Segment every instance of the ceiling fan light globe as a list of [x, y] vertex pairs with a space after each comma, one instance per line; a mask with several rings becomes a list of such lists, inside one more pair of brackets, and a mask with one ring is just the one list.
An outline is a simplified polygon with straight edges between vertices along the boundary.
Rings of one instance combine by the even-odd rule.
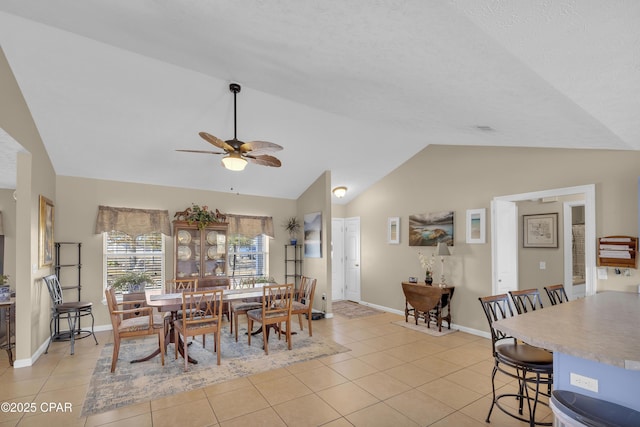
[[225, 168], [232, 171], [242, 171], [246, 167], [247, 161], [240, 157], [233, 156], [229, 156], [222, 159], [222, 163]]

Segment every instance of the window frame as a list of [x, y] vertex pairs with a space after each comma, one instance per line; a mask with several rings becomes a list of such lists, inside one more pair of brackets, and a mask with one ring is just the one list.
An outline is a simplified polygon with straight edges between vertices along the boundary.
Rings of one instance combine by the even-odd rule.
[[[269, 277], [269, 266], [270, 254], [269, 235], [261, 234], [252, 238], [246, 238], [253, 240], [260, 238], [262, 240], [262, 244], [256, 242], [257, 244], [251, 246], [263, 247], [262, 251], [257, 250], [245, 251], [233, 251], [232, 248], [234, 246], [233, 242], [238, 238], [243, 238], [242, 235], [235, 234], [237, 235], [229, 235], [227, 242], [227, 275], [232, 282], [246, 278], [253, 277]], [[262, 256], [262, 262], [263, 268], [262, 274], [258, 274], [257, 264], [259, 263], [257, 258], [255, 262], [256, 266], [256, 274], [238, 274], [238, 268], [234, 271], [231, 264], [234, 254], [237, 255]]]
[[[136, 251], [132, 252], [128, 251], [115, 253], [109, 253], [109, 247], [110, 233], [118, 231], [109, 232], [103, 232], [103, 257], [102, 261], [103, 271], [103, 276], [102, 280], [103, 284], [103, 291], [108, 287], [109, 269], [108, 262], [112, 257], [133, 256], [144, 258], [158, 257], [160, 261], [159, 272], [159, 283], [156, 283], [152, 286], [147, 286], [145, 289], [161, 287], [163, 283], [165, 283], [166, 258], [167, 254], [166, 236], [162, 233], [158, 232], [160, 240], [160, 252], [140, 252]], [[129, 236], [133, 241], [136, 241], [136, 237], [130, 236], [126, 233], [121, 233]], [[115, 292], [120, 295], [122, 291], [119, 290]], [[131, 269], [127, 270], [122, 271], [137, 271]], [[147, 233], [150, 234], [157, 234], [155, 233]]]

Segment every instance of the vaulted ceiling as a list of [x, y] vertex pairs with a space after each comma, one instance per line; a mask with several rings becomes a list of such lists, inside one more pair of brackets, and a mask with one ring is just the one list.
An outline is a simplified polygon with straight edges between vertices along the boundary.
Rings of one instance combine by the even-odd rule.
[[[443, 144], [640, 150], [640, 3], [634, 0], [608, 1], [389, 0], [363, 1], [325, 0], [231, 0], [209, 1], [179, 0], [0, 0], [0, 45], [12, 67], [57, 174], [289, 198], [296, 198], [326, 170], [331, 170], [333, 185], [347, 185], [347, 202], [429, 144]], [[222, 168], [219, 156], [175, 152], [179, 149], [207, 150], [213, 148], [197, 135], [203, 130], [225, 140], [233, 137], [233, 98], [228, 83], [239, 82], [243, 89], [238, 95], [238, 138], [245, 141], [264, 140], [282, 145], [280, 169], [249, 164], [241, 173]]]

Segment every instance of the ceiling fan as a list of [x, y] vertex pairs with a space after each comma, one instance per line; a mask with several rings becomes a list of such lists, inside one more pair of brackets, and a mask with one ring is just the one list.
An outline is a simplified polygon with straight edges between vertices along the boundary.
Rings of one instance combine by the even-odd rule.
[[231, 83], [229, 87], [230, 91], [234, 94], [234, 139], [224, 141], [206, 132], [199, 132], [199, 135], [206, 141], [218, 148], [225, 150], [221, 152], [202, 150], [192, 150], [180, 149], [175, 151], [186, 152], [225, 155], [222, 159], [222, 163], [225, 168], [234, 171], [239, 171], [243, 170], [248, 162], [264, 166], [281, 167], [281, 161], [275, 157], [265, 153], [282, 150], [282, 146], [270, 142], [262, 141], [258, 141], [244, 142], [237, 139], [236, 102], [236, 95], [241, 91], [241, 86], [236, 83]]

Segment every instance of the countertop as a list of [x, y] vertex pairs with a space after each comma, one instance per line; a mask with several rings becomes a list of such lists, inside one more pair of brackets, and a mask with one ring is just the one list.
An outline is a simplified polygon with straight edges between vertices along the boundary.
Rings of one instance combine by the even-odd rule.
[[633, 370], [640, 370], [640, 294], [620, 292], [604, 292], [570, 302], [548, 307], [495, 322], [496, 328], [531, 345], [585, 359]]

